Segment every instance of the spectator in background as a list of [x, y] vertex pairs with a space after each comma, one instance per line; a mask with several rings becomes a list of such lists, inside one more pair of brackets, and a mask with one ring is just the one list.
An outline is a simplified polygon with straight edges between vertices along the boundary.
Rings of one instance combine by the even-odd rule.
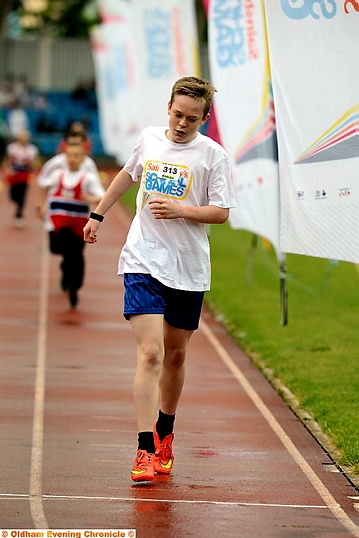
[[11, 107], [14, 101], [19, 102], [20, 106], [25, 107], [32, 107], [32, 99], [31, 92], [28, 85], [26, 76], [22, 75], [16, 78], [12, 75], [7, 75], [6, 79], [1, 83], [0, 90], [0, 107]]
[[8, 78], [2, 82], [0, 89], [0, 107], [4, 107], [5, 108], [10, 107], [12, 102], [14, 101], [15, 95], [12, 81]]
[[75, 101], [82, 103], [88, 107], [93, 109], [97, 107], [97, 103], [96, 88], [95, 79], [93, 78], [87, 80], [81, 77], [76, 84], [71, 94], [71, 98]]
[[71, 94], [72, 99], [76, 100], [77, 101], [84, 101], [84, 103], [87, 99], [87, 96], [88, 88], [86, 80], [84, 78], [80, 78], [77, 82]]
[[59, 132], [58, 123], [59, 125], [61, 110], [59, 115], [56, 107], [47, 99], [46, 93], [42, 92], [36, 92], [33, 96], [33, 108], [38, 112], [37, 116], [37, 120], [35, 130], [40, 133], [48, 133], [50, 134]]
[[33, 106], [36, 110], [40, 110], [45, 111], [49, 110], [50, 106], [45, 93], [41, 92], [39, 92], [34, 95], [33, 102]]
[[9, 196], [11, 200], [15, 205], [15, 226], [20, 229], [24, 224], [24, 210], [28, 188], [30, 182], [32, 178], [32, 174], [39, 164], [38, 159], [39, 155], [38, 148], [30, 142], [30, 134], [27, 130], [20, 131], [16, 139], [7, 146], [3, 164], [5, 175], [5, 179], [9, 186]]
[[21, 104], [20, 99], [15, 99], [11, 105], [11, 109], [8, 114], [7, 120], [9, 129], [10, 136], [15, 139], [22, 133], [25, 131], [30, 132], [30, 123], [28, 115]]
[[31, 106], [32, 97], [26, 75], [21, 75], [14, 79], [14, 94], [16, 99], [20, 102], [21, 106], [25, 108]]

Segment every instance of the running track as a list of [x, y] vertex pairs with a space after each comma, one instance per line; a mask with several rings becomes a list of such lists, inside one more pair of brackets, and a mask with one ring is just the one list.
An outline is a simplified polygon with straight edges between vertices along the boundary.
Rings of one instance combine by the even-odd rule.
[[0, 458], [0, 528], [5, 529], [136, 529], [138, 538], [215, 537], [228, 538], [359, 537], [359, 514], [355, 509], [359, 493], [341, 472], [328, 472], [332, 461], [238, 347], [227, 337], [222, 327], [206, 312], [189, 348], [186, 384], [176, 422], [175, 452], [176, 460], [173, 476], [157, 477], [154, 484], [141, 485], [132, 483], [129, 474], [135, 453], [136, 429], [132, 396], [132, 381], [135, 365], [135, 347], [129, 324], [122, 318], [122, 281], [116, 275], [118, 257], [130, 220], [121, 206], [111, 209], [102, 227], [98, 244], [86, 247], [87, 275], [77, 312], [68, 310], [67, 298], [59, 289], [59, 258], [47, 254], [47, 238], [33, 212], [33, 192], [28, 203], [26, 228], [19, 230], [12, 227], [11, 218], [12, 209], [3, 190], [0, 194], [1, 223], [0, 287], [0, 403], [1, 415]]

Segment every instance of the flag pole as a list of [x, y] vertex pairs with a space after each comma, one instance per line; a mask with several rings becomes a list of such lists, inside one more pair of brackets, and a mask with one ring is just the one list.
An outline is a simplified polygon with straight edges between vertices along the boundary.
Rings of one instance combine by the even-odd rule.
[[288, 299], [287, 278], [287, 274], [285, 254], [283, 257], [280, 261], [279, 267], [280, 289], [281, 314], [281, 325], [286, 326], [288, 323]]
[[252, 234], [251, 237], [250, 247], [248, 251], [247, 265], [246, 274], [246, 284], [249, 288], [252, 282], [253, 266], [253, 261], [254, 253], [257, 247], [257, 242], [258, 238], [256, 234]]

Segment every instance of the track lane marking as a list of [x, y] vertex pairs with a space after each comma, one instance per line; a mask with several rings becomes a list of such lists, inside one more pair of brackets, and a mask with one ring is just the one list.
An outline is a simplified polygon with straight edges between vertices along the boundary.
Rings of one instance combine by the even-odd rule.
[[353, 522], [340, 505], [334, 498], [315, 472], [310, 466], [280, 425], [274, 416], [248, 381], [242, 372], [219, 341], [205, 321], [201, 320], [200, 327], [207, 339], [216, 351], [224, 363], [234, 376], [275, 433], [284, 446], [328, 507], [337, 520], [354, 536], [359, 538], [359, 527]]
[[[148, 498], [120, 497], [68, 495], [57, 495], [45, 494], [41, 497], [45, 500], [57, 500], [62, 501], [85, 500], [103, 502], [103, 501], [120, 502], [138, 502], [166, 503], [189, 504], [203, 504], [227, 506], [240, 506], [278, 508], [296, 508], [328, 510], [330, 508], [326, 505], [313, 505], [291, 504], [245, 502], [217, 501], [203, 500], [173, 499], [158, 499]], [[29, 497], [27, 494], [0, 494], [0, 498], [4, 500], [25, 499]]]
[[34, 402], [32, 442], [30, 473], [30, 508], [35, 528], [41, 528], [45, 529], [49, 528], [43, 509], [42, 496], [42, 475], [43, 453], [44, 423], [45, 374], [46, 366], [47, 315], [47, 306], [49, 282], [49, 258], [45, 233], [43, 233], [41, 250], [40, 291], [39, 314], [38, 323], [39, 327], [38, 334], [36, 372]]

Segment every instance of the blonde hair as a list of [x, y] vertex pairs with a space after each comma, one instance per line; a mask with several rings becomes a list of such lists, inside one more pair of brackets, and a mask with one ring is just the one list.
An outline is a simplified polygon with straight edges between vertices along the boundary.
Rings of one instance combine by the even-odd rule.
[[217, 91], [208, 80], [190, 76], [188, 77], [183, 77], [177, 80], [172, 87], [170, 102], [171, 106], [176, 95], [185, 95], [193, 98], [199, 101], [203, 101], [204, 105], [203, 118], [209, 113], [213, 101], [214, 93]]

